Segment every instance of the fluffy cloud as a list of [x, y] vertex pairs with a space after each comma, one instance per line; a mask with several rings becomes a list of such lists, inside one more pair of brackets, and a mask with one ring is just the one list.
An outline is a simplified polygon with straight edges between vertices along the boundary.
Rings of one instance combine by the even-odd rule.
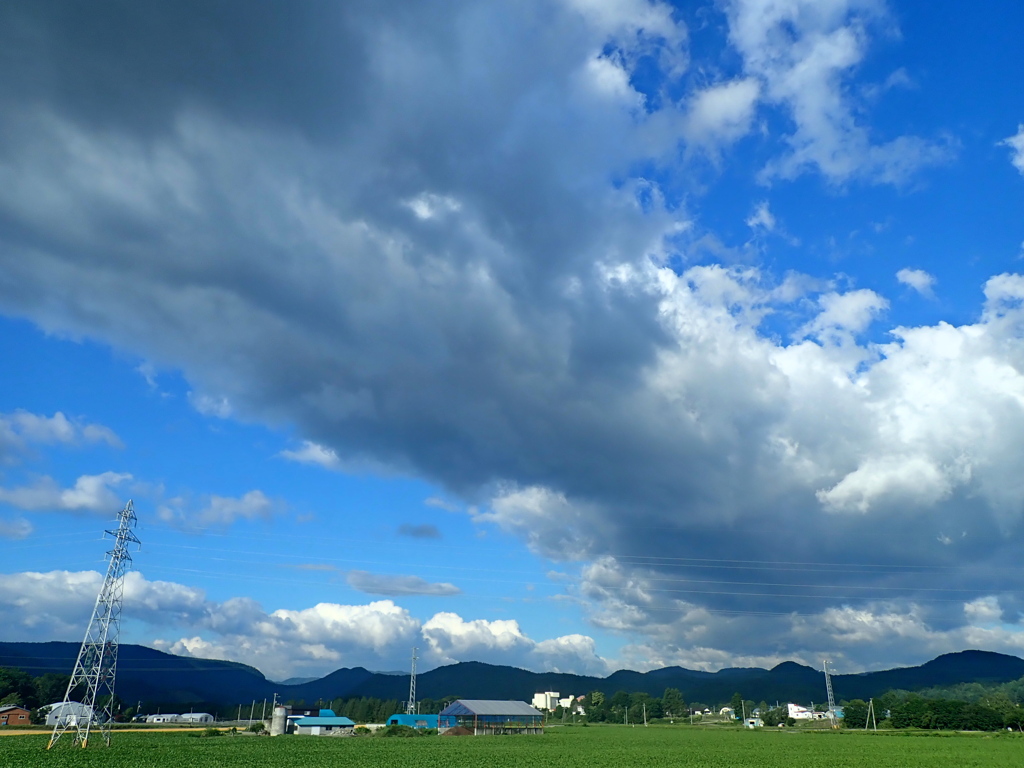
[[12, 517], [7, 518], [0, 518], [0, 538], [7, 538], [17, 540], [26, 538], [33, 532], [33, 527], [30, 522], [22, 518]]
[[24, 453], [32, 445], [52, 445], [56, 444], [73, 446], [91, 443], [103, 443], [116, 448], [124, 447], [117, 435], [110, 429], [102, 425], [69, 418], [59, 411], [51, 417], [35, 414], [22, 410], [17, 410], [12, 413], [0, 414], [0, 462], [7, 462]]
[[684, 127], [684, 134], [690, 143], [697, 146], [712, 148], [727, 145], [740, 139], [750, 131], [761, 86], [756, 79], [746, 78], [713, 86], [696, 93], [691, 97]]
[[124, 473], [107, 472], [97, 475], [83, 475], [77, 479], [74, 486], [69, 488], [62, 488], [50, 477], [39, 478], [34, 484], [12, 488], [0, 488], [0, 503], [6, 503], [21, 509], [39, 511], [86, 511], [110, 513], [123, 507], [123, 500], [113, 489], [132, 479], [132, 475]]
[[[686, 66], [687, 32], [664, 3], [511, 3], [497, 16], [472, 3], [453, 3], [444, 16], [428, 4], [340, 4], [217, 29], [225, 44], [211, 49], [204, 14], [183, 2], [161, 10], [158, 23], [137, 7], [91, 10], [90, 25], [31, 3], [6, 12], [31, 18], [0, 26], [4, 50], [26, 45], [16, 30], [37, 30], [31, 45], [65, 53], [77, 66], [49, 67], [33, 56], [10, 57], [0, 91], [5, 128], [0, 158], [0, 234], [0, 308], [50, 330], [94, 337], [185, 375], [193, 389], [241, 419], [293, 426], [304, 442], [284, 457], [341, 470], [365, 462], [437, 482], [482, 525], [498, 524], [554, 560], [618, 564], [626, 583], [584, 599], [624, 608], [593, 613], [600, 626], [653, 637], [645, 606], [690, 617], [659, 637], [701, 649], [726, 646], [701, 639], [700, 618], [739, 611], [791, 614], [807, 601], [780, 588], [752, 596], [736, 589], [690, 590], [685, 605], [664, 601], [653, 578], [708, 579], [698, 560], [956, 565], [944, 581], [969, 601], [999, 592], [999, 573], [1020, 550], [1023, 480], [1014, 459], [1024, 448], [1024, 279], [1002, 274], [985, 283], [986, 304], [977, 322], [877, 330], [889, 300], [868, 288], [842, 291], [797, 276], [780, 284], [752, 267], [680, 266], [679, 238], [692, 223], [640, 169], [672, 160], [687, 136], [736, 140], [747, 131], [757, 103], [787, 110], [794, 122], [785, 155], [766, 170], [773, 179], [816, 169], [829, 181], [898, 181], [946, 151], [913, 136], [877, 144], [862, 123], [845, 83], [865, 54], [869, 32], [890, 23], [878, 2], [736, 0], [726, 4], [730, 40], [742, 57], [744, 73], [673, 100], [639, 93], [641, 63], [671, 83]], [[429, 625], [439, 656], [469, 647], [533, 654], [518, 625], [476, 625], [447, 617]], [[837, 604], [871, 612], [892, 589], [909, 601], [921, 590], [920, 576], [862, 570]], [[256, 491], [239, 499], [165, 505], [172, 521], [216, 523], [269, 514], [268, 500]], [[255, 615], [256, 638], [325, 622], [342, 636], [359, 611], [328, 608], [311, 613]], [[409, 616], [382, 600], [364, 618], [403, 633]], [[800, 330], [786, 342], [762, 325], [773, 313]], [[99, 48], [83, 29], [108, 29], [111, 41]], [[343, 649], [296, 630], [299, 643]], [[718, 619], [738, 635], [750, 630], [740, 619]], [[240, 88], [237, 72], [262, 89]]]
[[176, 497], [168, 500], [156, 509], [160, 520], [185, 530], [201, 530], [212, 527], [229, 526], [239, 520], [251, 520], [268, 519], [281, 505], [270, 499], [261, 490], [251, 490], [239, 497], [228, 497], [213, 495], [207, 497], [198, 505], [198, 509], [194, 508], [189, 500], [183, 497]]
[[[137, 572], [129, 572], [125, 580], [124, 615], [160, 637], [175, 633], [186, 633], [177, 640], [158, 640], [152, 645], [179, 654], [240, 661], [256, 666], [272, 677], [287, 677], [299, 671], [322, 675], [340, 666], [375, 664], [401, 666], [407, 660], [408, 648], [419, 643], [423, 647], [425, 666], [469, 660], [483, 660], [501, 663], [515, 662], [537, 671], [555, 668], [565, 671], [607, 671], [607, 662], [598, 656], [592, 639], [578, 634], [535, 641], [523, 633], [515, 621], [465, 620], [455, 613], [440, 613], [423, 622], [389, 599], [359, 605], [320, 603], [304, 609], [278, 609], [269, 612], [251, 598], [231, 598], [221, 602], [211, 601], [202, 590], [173, 582], [148, 580]], [[92, 610], [103, 576], [95, 571], [5, 574], [5, 585], [11, 586], [0, 597], [0, 639], [79, 639]]]
[[1024, 174], [1024, 123], [1018, 126], [1018, 133], [1008, 138], [998, 143], [1002, 146], [1010, 147], [1012, 153], [1011, 162], [1017, 170]]
[[934, 297], [933, 288], [936, 281], [935, 277], [924, 270], [905, 268], [897, 272], [896, 277], [899, 282], [910, 287], [919, 293], [930, 298]]
[[901, 136], [887, 143], [874, 143], [867, 128], [858, 121], [845, 82], [865, 56], [871, 28], [891, 28], [894, 23], [879, 0], [793, 0], [785, 3], [772, 0], [731, 0], [726, 4], [731, 42], [743, 59], [745, 72], [763, 85], [764, 99], [787, 108], [795, 128], [789, 139], [790, 152], [765, 168], [764, 177], [791, 178], [811, 167], [838, 184], [854, 177], [881, 183], [901, 183], [922, 166], [944, 162], [950, 157], [949, 147], [912, 136]]

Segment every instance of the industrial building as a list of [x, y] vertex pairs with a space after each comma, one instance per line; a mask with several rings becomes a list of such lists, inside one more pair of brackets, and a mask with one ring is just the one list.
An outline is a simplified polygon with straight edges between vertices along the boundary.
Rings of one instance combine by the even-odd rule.
[[418, 729], [437, 729], [439, 722], [439, 715], [411, 714], [396, 714], [391, 716], [387, 720], [387, 725], [402, 725]]
[[444, 709], [439, 716], [439, 733], [460, 733], [476, 735], [520, 734], [543, 734], [544, 715], [537, 709], [522, 701], [502, 701], [461, 699], [454, 702]]

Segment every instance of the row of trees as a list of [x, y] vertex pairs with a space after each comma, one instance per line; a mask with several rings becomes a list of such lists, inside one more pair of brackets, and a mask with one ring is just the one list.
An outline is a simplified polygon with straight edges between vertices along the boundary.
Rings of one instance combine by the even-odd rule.
[[16, 705], [31, 710], [64, 700], [70, 676], [53, 673], [47, 673], [38, 677], [34, 677], [21, 669], [15, 668], [0, 667], [0, 706]]

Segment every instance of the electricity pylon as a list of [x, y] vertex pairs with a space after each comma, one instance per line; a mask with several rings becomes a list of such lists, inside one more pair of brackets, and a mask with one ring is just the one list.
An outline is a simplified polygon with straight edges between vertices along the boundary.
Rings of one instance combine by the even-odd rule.
[[828, 701], [828, 715], [831, 727], [835, 729], [839, 728], [835, 711], [835, 703], [834, 699], [830, 673], [828, 668], [829, 660], [823, 660], [823, 668], [826, 685]]
[[416, 714], [416, 676], [417, 648], [414, 646], [412, 655], [409, 698], [407, 704], [407, 714], [412, 715]]
[[[132, 530], [137, 521], [130, 499], [118, 516], [119, 525], [116, 530], [104, 531], [115, 539], [114, 547], [107, 553], [108, 569], [83, 640], [58, 718], [53, 730], [47, 749], [52, 748], [64, 733], [70, 730], [76, 731], [71, 745], [87, 746], [92, 726], [98, 724], [105, 743], [109, 746], [111, 725], [114, 713], [114, 689], [124, 578], [133, 561], [128, 550], [129, 544], [141, 545]], [[70, 714], [68, 705], [76, 688], [82, 688], [84, 692], [80, 713]]]

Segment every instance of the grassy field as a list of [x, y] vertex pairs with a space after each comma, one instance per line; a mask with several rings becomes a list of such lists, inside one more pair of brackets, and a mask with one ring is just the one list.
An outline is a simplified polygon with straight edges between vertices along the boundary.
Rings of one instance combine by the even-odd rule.
[[1024, 737], [1010, 733], [957, 735], [936, 733], [908, 734], [818, 733], [787, 730], [744, 731], [731, 729], [705, 730], [682, 727], [625, 728], [621, 727], [554, 728], [541, 737], [379, 738], [254, 737], [234, 736], [199, 738], [178, 733], [115, 733], [111, 748], [95, 745], [86, 750], [63, 747], [46, 753], [47, 735], [15, 736], [0, 739], [0, 768], [93, 766], [105, 768], [243, 768], [268, 766], [274, 768], [435, 768], [549, 766], [560, 768], [739, 768], [747, 766], [762, 768], [912, 768], [921, 767], [995, 768], [1024, 765]]

